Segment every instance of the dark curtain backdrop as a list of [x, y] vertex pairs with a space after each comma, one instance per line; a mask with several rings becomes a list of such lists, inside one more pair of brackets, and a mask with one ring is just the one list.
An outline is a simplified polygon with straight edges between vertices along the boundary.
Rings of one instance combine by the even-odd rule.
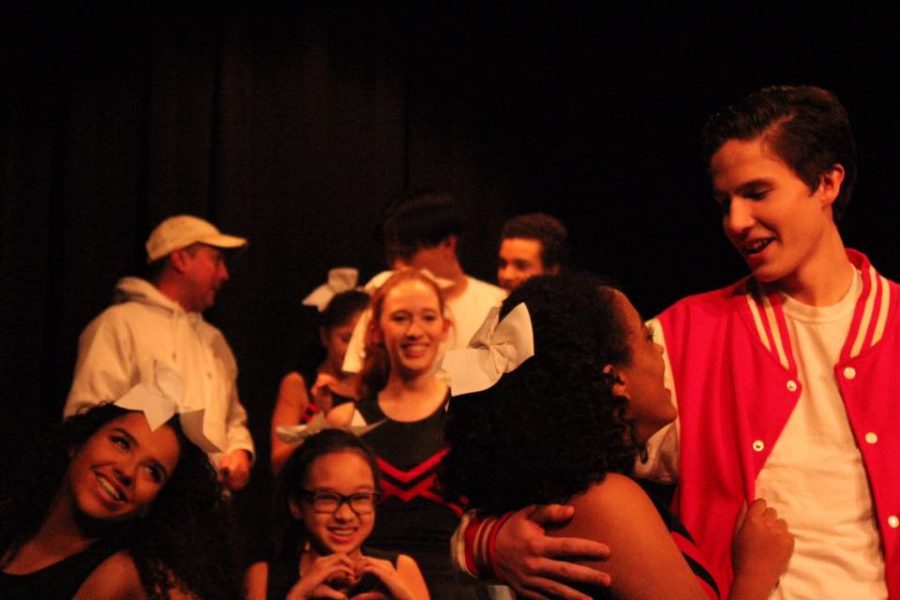
[[464, 266], [472, 274], [492, 281], [497, 234], [502, 220], [518, 212], [543, 209], [568, 223], [578, 266], [617, 277], [648, 316], [685, 294], [724, 284], [744, 271], [720, 232], [695, 140], [704, 117], [716, 107], [764, 84], [816, 83], [836, 91], [850, 110], [860, 146], [861, 179], [843, 229], [848, 244], [864, 249], [888, 277], [900, 277], [897, 237], [898, 103], [898, 10], [821, 6], [817, 14], [796, 9], [664, 10], [553, 3], [540, 6], [333, 2], [268, 7], [237, 3], [216, 10], [133, 3], [52, 8], [34, 3], [7, 3], [2, 20], [0, 104], [0, 226], [2, 361], [0, 424], [6, 459], [60, 414], [74, 363], [78, 332], [109, 303], [116, 278], [141, 272], [146, 235], [163, 217], [187, 211], [210, 219], [226, 231], [248, 236], [252, 246], [231, 265], [232, 280], [208, 316], [231, 340], [241, 368], [240, 389], [265, 466], [268, 423], [278, 381], [310, 344], [309, 321], [298, 303], [336, 265], [356, 265], [367, 278], [384, 266], [375, 233], [382, 204], [406, 188], [429, 184], [455, 193], [471, 217], [461, 247]]

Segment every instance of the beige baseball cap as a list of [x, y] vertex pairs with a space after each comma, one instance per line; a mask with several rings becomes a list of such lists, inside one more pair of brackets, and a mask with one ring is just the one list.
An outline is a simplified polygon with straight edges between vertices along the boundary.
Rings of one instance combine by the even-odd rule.
[[165, 219], [152, 231], [145, 245], [147, 251], [148, 263], [163, 257], [175, 250], [186, 247], [195, 243], [201, 243], [220, 248], [240, 248], [248, 244], [245, 238], [223, 234], [212, 224], [195, 216], [187, 215], [179, 215]]

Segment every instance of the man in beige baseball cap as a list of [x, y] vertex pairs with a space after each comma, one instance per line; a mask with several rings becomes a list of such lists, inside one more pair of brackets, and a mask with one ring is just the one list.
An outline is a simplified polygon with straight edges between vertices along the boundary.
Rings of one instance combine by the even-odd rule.
[[223, 234], [212, 224], [195, 216], [187, 215], [179, 215], [168, 218], [160, 223], [151, 233], [145, 245], [148, 257], [148, 262], [152, 263], [177, 249], [184, 248], [196, 243], [204, 244], [218, 248], [228, 249], [244, 247], [247, 243], [246, 238]]
[[162, 221], [151, 233], [146, 243], [149, 278], [124, 277], [116, 284], [115, 303], [89, 324], [80, 337], [78, 358], [72, 385], [64, 412], [67, 417], [89, 406], [117, 399], [137, 383], [153, 381], [156, 363], [163, 363], [175, 371], [183, 382], [183, 402], [203, 417], [203, 435], [222, 451], [211, 454], [223, 483], [231, 489], [242, 489], [248, 482], [255, 447], [246, 425], [246, 412], [238, 398], [236, 382], [238, 365], [222, 332], [204, 320], [201, 313], [213, 305], [219, 289], [229, 279], [225, 251], [246, 247], [246, 238], [221, 233], [213, 224], [194, 216], [178, 215]]

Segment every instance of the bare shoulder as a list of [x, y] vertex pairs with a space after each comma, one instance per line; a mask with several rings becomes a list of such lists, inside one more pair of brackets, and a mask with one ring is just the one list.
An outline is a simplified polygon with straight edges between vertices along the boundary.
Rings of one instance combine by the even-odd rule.
[[399, 553], [396, 564], [396, 571], [398, 576], [405, 586], [410, 592], [415, 599], [428, 600], [430, 597], [426, 583], [418, 565], [412, 557]]
[[79, 589], [75, 597], [77, 600], [97, 598], [120, 599], [141, 599], [146, 598], [146, 593], [141, 583], [138, 570], [131, 555], [124, 551], [120, 551], [103, 561], [88, 577]]
[[350, 402], [337, 406], [329, 412], [326, 418], [328, 423], [333, 426], [342, 427], [350, 426], [355, 408], [355, 403]]
[[399, 554], [397, 558], [396, 566], [398, 573], [411, 572], [420, 573], [420, 570], [415, 560], [410, 556], [403, 554]]
[[294, 371], [285, 375], [282, 379], [279, 388], [279, 394], [278, 399], [279, 403], [286, 403], [294, 405], [304, 404], [308, 401], [306, 383], [303, 377], [300, 373]]
[[268, 573], [268, 563], [264, 562], [258, 562], [251, 565], [245, 573], [244, 582], [245, 591], [247, 600], [263, 600], [266, 598]]
[[623, 516], [632, 515], [638, 517], [648, 515], [657, 515], [655, 508], [644, 490], [633, 480], [627, 476], [616, 473], [608, 473], [602, 482], [591, 485], [586, 491], [571, 498], [569, 502], [576, 510], [576, 518], [581, 514], [591, 516], [591, 520], [600, 519], [601, 523], [608, 521], [612, 524], [621, 522]]
[[[92, 600], [98, 598], [102, 598], [106, 600], [144, 600], [149, 597], [141, 581], [139, 571], [130, 554], [125, 551], [120, 551], [104, 561], [92, 572], [79, 589], [75, 596], [75, 600]], [[196, 600], [196, 597], [173, 586], [168, 593], [168, 599], [173, 600]]]
[[681, 598], [702, 598], [704, 595], [676, 546], [667, 527], [649, 497], [635, 481], [621, 474], [609, 473], [601, 483], [592, 484], [586, 491], [571, 498], [569, 502], [575, 509], [574, 517], [568, 524], [551, 534], [572, 537], [582, 537], [607, 544], [611, 550], [610, 558], [598, 565], [611, 575], [613, 595], [624, 598], [676, 597]]
[[297, 371], [291, 371], [282, 378], [281, 383], [282, 390], [283, 389], [287, 388], [292, 389], [299, 387], [300, 385], [305, 392], [306, 384], [304, 377]]
[[569, 502], [575, 509], [575, 514], [571, 522], [560, 530], [560, 534], [585, 537], [609, 544], [612, 540], [627, 544], [638, 535], [649, 535], [653, 537], [668, 536], [668, 531], [651, 500], [640, 486], [629, 477], [616, 473], [608, 473], [602, 482], [593, 484], [584, 492], [572, 497]]

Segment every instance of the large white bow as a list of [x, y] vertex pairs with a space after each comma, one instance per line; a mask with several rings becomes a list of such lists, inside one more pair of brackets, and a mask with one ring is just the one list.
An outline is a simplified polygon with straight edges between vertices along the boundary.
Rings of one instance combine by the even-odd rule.
[[113, 404], [121, 408], [143, 412], [152, 431], [169, 421], [174, 415], [178, 413], [182, 430], [187, 438], [207, 453], [221, 452], [222, 450], [207, 438], [203, 432], [204, 408], [187, 407], [184, 398], [184, 386], [179, 374], [160, 361], [153, 361], [154, 382], [139, 382]]
[[337, 267], [329, 270], [327, 282], [319, 286], [303, 299], [302, 304], [306, 306], [313, 306], [317, 307], [319, 312], [324, 311], [334, 296], [340, 293], [353, 290], [357, 288], [358, 278], [359, 273], [357, 269], [349, 267]]
[[534, 354], [533, 331], [529, 313], [525, 304], [521, 302], [498, 323], [500, 306], [493, 307], [482, 325], [473, 337], [467, 348], [450, 350], [446, 353], [441, 367], [449, 376], [452, 396], [458, 396], [487, 389], [494, 385], [504, 373], [511, 372]]
[[302, 444], [309, 437], [325, 429], [334, 428], [344, 429], [360, 437], [386, 422], [386, 418], [371, 424], [367, 424], [359, 412], [355, 410], [351, 422], [347, 427], [337, 427], [328, 423], [324, 414], [320, 412], [313, 417], [308, 424], [284, 425], [276, 427], [276, 434], [281, 441], [288, 444]]

